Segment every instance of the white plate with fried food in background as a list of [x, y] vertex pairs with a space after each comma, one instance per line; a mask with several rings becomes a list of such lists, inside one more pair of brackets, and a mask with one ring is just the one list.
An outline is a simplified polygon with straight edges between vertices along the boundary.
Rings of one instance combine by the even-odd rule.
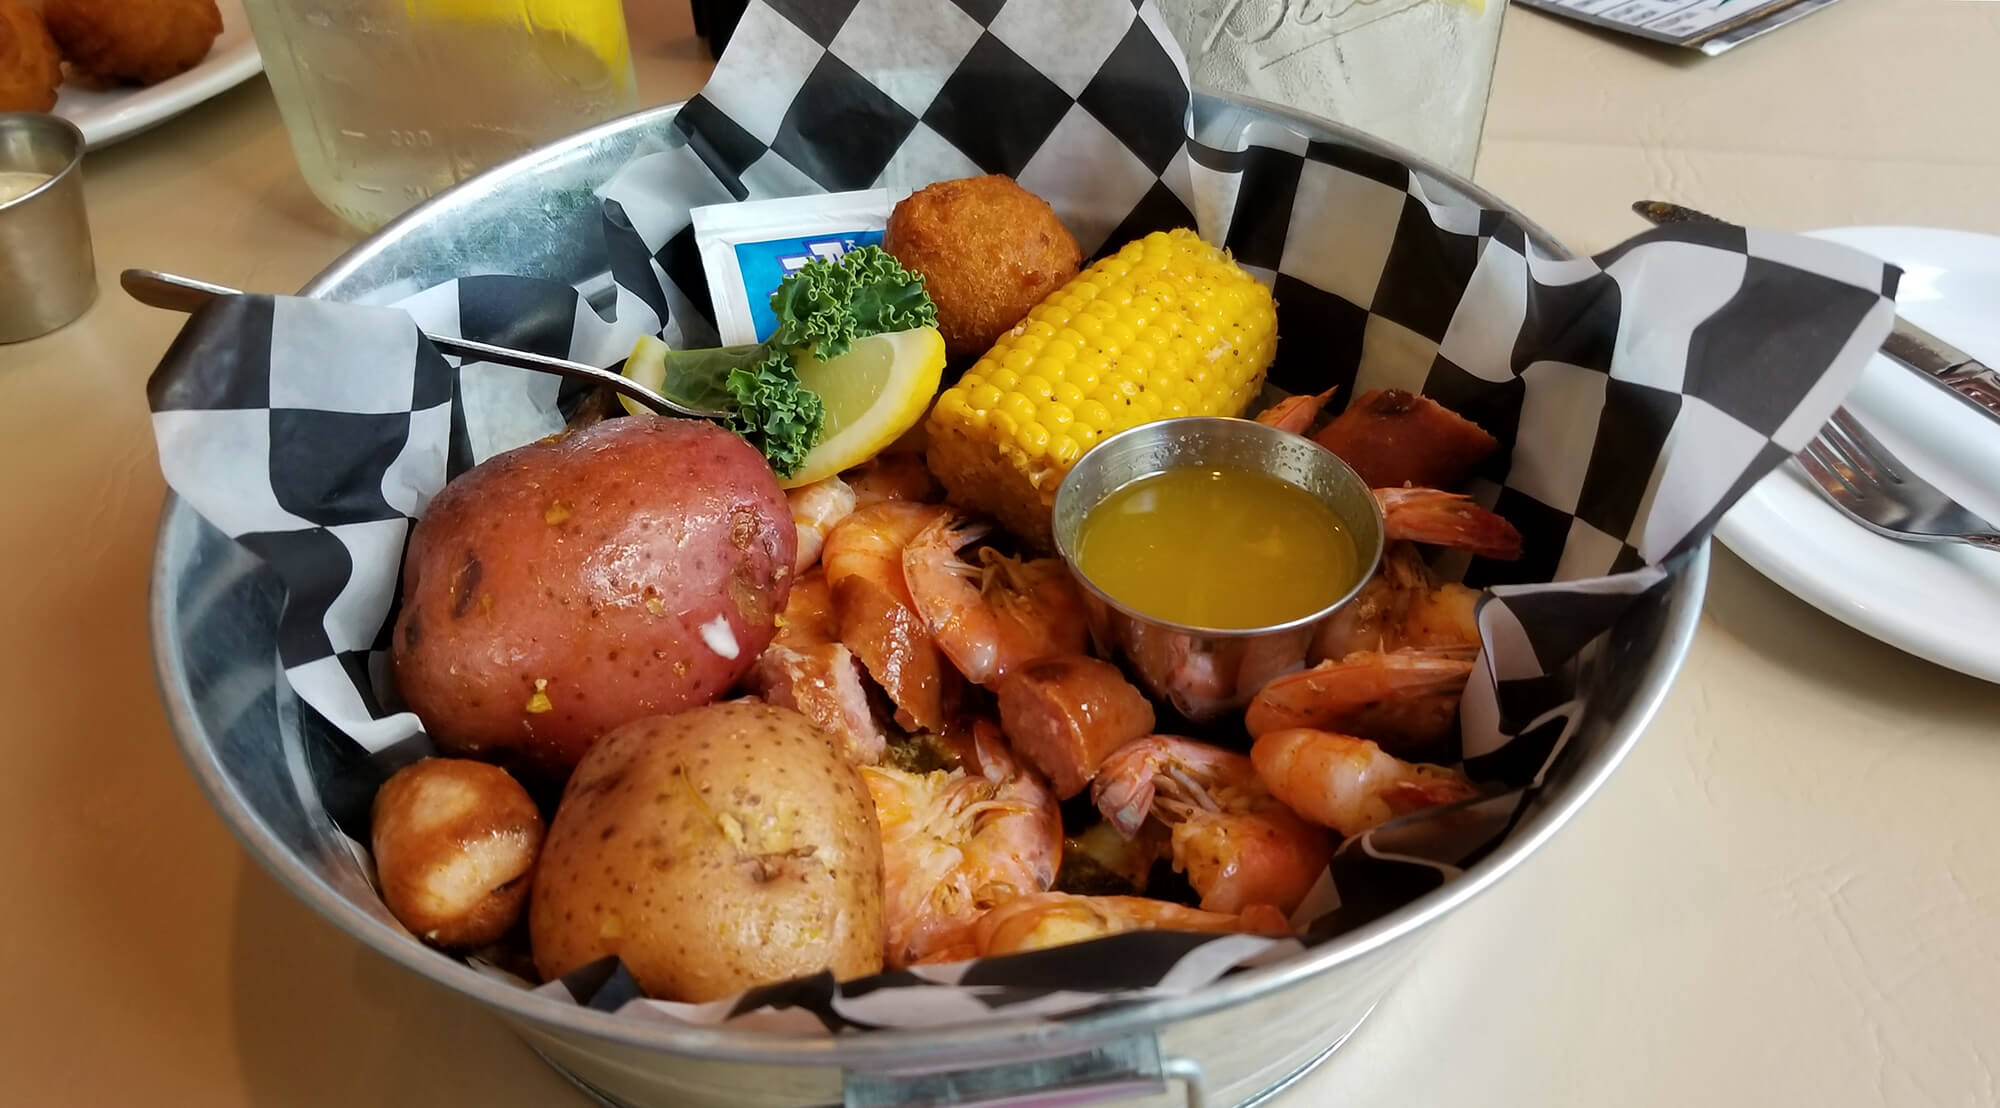
[[[148, 129], [248, 80], [263, 69], [241, 0], [214, 0], [223, 25], [204, 58], [192, 68], [150, 85], [104, 83], [77, 73], [73, 64], [66, 64], [54, 113], [74, 123], [83, 133], [88, 147], [95, 150]], [[98, 0], [101, 5], [137, 15], [155, 7], [157, 0], [131, 0], [114, 4]], [[47, 0], [30, 0], [30, 6], [41, 6]]]
[[[1958, 544], [1916, 544], [1884, 538], [1852, 522], [1819, 495], [1796, 465], [1786, 464], [1755, 486], [1719, 524], [1717, 537], [1761, 573], [1826, 613], [1888, 644], [1937, 664], [1989, 681], [2000, 682], [2000, 555]], [[1848, 410], [1914, 471], [1989, 520], [2000, 522], [2000, 426], [1915, 373], [1878, 353], [1845, 403]], [[1904, 269], [1896, 303], [1901, 316], [1987, 363], [2000, 366], [2000, 237], [1950, 230], [1902, 227], [1856, 227], [1812, 232], [1813, 236], [1858, 248]]]

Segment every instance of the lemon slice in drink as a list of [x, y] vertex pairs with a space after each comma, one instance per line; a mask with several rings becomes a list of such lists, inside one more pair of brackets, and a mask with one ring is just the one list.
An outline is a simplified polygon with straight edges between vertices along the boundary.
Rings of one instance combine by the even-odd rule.
[[804, 357], [797, 366], [801, 383], [821, 398], [826, 418], [819, 443], [807, 454], [797, 474], [781, 483], [791, 488], [831, 477], [876, 455], [914, 426], [925, 414], [939, 388], [946, 358], [943, 338], [937, 329], [929, 326], [857, 339], [847, 353], [824, 362]]
[[[792, 478], [780, 480], [784, 488], [796, 487], [829, 477], [871, 458], [912, 428], [925, 414], [940, 385], [946, 354], [941, 334], [933, 326], [857, 339], [846, 354], [824, 361], [802, 357], [796, 365], [802, 385], [819, 396], [825, 412], [821, 437]], [[693, 395], [700, 373], [679, 375], [671, 385], [667, 380], [667, 345], [651, 336], [640, 338], [622, 373], [627, 377], [658, 392], [704, 407], [724, 407], [730, 403], [726, 395]], [[649, 410], [628, 397], [619, 400], [632, 414], [645, 414]]]

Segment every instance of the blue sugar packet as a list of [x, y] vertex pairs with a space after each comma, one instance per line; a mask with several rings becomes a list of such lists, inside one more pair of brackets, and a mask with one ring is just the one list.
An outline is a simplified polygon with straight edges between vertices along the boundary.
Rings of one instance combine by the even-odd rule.
[[782, 279], [815, 258], [833, 258], [866, 245], [881, 245], [892, 205], [886, 189], [820, 194], [696, 207], [690, 213], [697, 248], [710, 289], [720, 341], [725, 345], [753, 344], [766, 340], [778, 326], [769, 301]]

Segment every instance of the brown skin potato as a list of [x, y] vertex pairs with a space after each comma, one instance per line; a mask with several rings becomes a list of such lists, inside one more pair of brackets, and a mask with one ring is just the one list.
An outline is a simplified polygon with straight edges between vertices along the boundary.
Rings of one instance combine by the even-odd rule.
[[1081, 248], [1047, 203], [1010, 178], [998, 174], [939, 182], [913, 193], [892, 210], [882, 247], [906, 267], [925, 276], [926, 289], [938, 310], [938, 325], [952, 359], [976, 359], [1049, 294], [1078, 274], [1082, 260]]
[[377, 792], [372, 811], [372, 846], [383, 899], [395, 917], [427, 942], [443, 948], [470, 948], [497, 942], [514, 924], [526, 903], [544, 828], [539, 812], [523, 787], [495, 765], [459, 759], [427, 758], [398, 770]]
[[46, 112], [55, 105], [62, 78], [60, 53], [40, 14], [15, 0], [0, 0], [0, 112], [26, 111]]
[[205, 58], [224, 27], [215, 0], [46, 0], [43, 11], [51, 32], [74, 67], [101, 80], [154, 84], [191, 69]]
[[708, 703], [739, 682], [768, 643], [789, 591], [797, 535], [784, 496], [764, 459], [741, 438], [705, 422], [636, 416], [616, 419], [495, 457], [447, 484], [415, 527], [406, 556], [402, 605], [390, 648], [398, 689], [441, 749], [558, 777], [572, 769], [597, 736], [628, 721]]
[[632, 723], [604, 736], [570, 778], [544, 849], [529, 912], [531, 943], [539, 973], [553, 979], [607, 955], [618, 956], [648, 996], [693, 1003], [723, 998], [751, 987], [830, 970], [842, 980], [879, 972], [884, 954], [882, 843], [871, 796], [857, 772], [801, 714], [742, 699]]

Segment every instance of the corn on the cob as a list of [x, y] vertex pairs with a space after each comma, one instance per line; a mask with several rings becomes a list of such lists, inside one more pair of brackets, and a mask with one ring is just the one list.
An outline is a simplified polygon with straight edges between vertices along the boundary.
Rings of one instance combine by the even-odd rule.
[[954, 385], [938, 398], [927, 425], [929, 466], [957, 502], [996, 516], [1013, 533], [1045, 548], [1051, 543], [1051, 510], [1060, 481], [1077, 458], [1101, 438], [1151, 420], [1190, 415], [1239, 416], [1259, 391], [1276, 347], [1276, 310], [1270, 290], [1191, 230], [1150, 233], [1090, 267], [1039, 304]]

